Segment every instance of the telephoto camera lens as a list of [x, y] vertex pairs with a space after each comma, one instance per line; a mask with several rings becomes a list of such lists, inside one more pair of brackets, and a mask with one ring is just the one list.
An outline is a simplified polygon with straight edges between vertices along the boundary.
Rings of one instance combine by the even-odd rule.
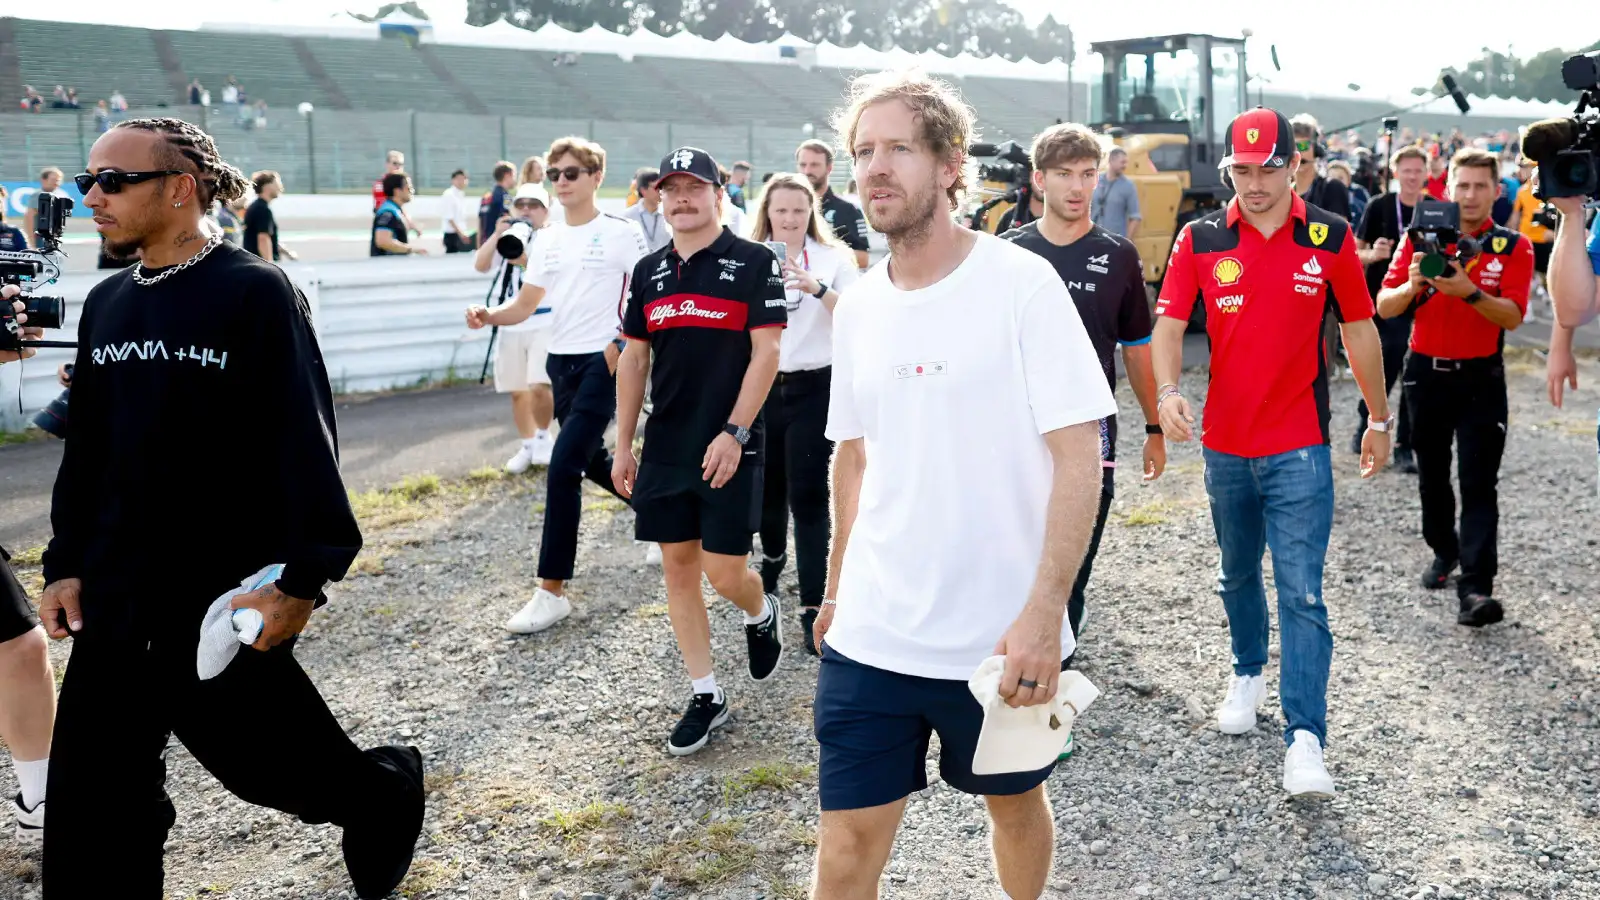
[[496, 245], [497, 252], [504, 260], [514, 260], [523, 257], [527, 243], [531, 241], [533, 233], [532, 224], [525, 221], [515, 221], [498, 239]]
[[25, 295], [23, 298], [28, 327], [51, 329], [60, 329], [65, 317], [65, 299], [57, 296], [33, 295]]

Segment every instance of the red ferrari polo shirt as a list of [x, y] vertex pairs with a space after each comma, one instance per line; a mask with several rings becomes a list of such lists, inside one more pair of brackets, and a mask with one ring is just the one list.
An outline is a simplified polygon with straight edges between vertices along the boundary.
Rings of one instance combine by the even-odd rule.
[[[1505, 331], [1487, 319], [1463, 299], [1440, 293], [1428, 286], [1419, 297], [1428, 297], [1415, 311], [1410, 347], [1419, 354], [1446, 359], [1471, 359], [1493, 356], [1501, 351]], [[1465, 265], [1469, 279], [1486, 293], [1514, 301], [1522, 312], [1526, 313], [1534, 268], [1534, 255], [1531, 242], [1523, 235], [1495, 223], [1491, 220], [1478, 229], [1474, 236], [1482, 243], [1482, 252]], [[1414, 250], [1407, 234], [1396, 250], [1383, 281], [1383, 288], [1398, 287], [1407, 281]]]
[[1156, 309], [1157, 314], [1187, 321], [1196, 302], [1205, 304], [1207, 330], [1211, 346], [1210, 385], [1202, 423], [1202, 442], [1208, 449], [1245, 457], [1262, 457], [1329, 442], [1329, 409], [1326, 358], [1320, 332], [1325, 312], [1331, 309], [1341, 323], [1372, 318], [1374, 310], [1348, 221], [1293, 196], [1290, 219], [1268, 239], [1242, 218], [1236, 197], [1227, 207], [1185, 225], [1173, 249]]

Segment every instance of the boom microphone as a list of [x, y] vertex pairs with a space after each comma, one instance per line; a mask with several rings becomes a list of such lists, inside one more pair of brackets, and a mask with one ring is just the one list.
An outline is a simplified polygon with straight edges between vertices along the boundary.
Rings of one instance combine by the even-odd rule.
[[1443, 72], [1441, 79], [1444, 87], [1462, 114], [1467, 114], [1470, 110], [1470, 105], [1451, 74]]
[[992, 157], [998, 155], [998, 146], [992, 143], [984, 142], [975, 142], [970, 145], [968, 149], [968, 154], [972, 156], [983, 157]]
[[1570, 118], [1552, 118], [1533, 123], [1527, 127], [1523, 140], [1523, 155], [1529, 159], [1538, 160], [1549, 159], [1559, 152], [1573, 146], [1578, 140], [1578, 131], [1577, 122]]

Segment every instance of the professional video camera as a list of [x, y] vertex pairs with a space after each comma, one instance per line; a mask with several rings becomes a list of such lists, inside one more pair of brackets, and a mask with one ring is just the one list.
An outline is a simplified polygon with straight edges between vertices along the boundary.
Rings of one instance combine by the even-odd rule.
[[[61, 276], [60, 239], [74, 202], [69, 198], [41, 192], [38, 196], [36, 220], [36, 250], [0, 251], [0, 285], [18, 285], [25, 292], [19, 297], [24, 303], [28, 327], [59, 329], [65, 317], [65, 300], [58, 296], [48, 296], [29, 293], [57, 280]], [[0, 304], [0, 350], [18, 350], [24, 348], [76, 348], [76, 343], [53, 341], [23, 341], [17, 315], [10, 303]]]
[[[1010, 203], [1026, 210], [1031, 190], [1032, 165], [1029, 151], [1014, 141], [1007, 141], [997, 145], [983, 142], [974, 143], [967, 149], [971, 157], [992, 158], [994, 162], [978, 164], [978, 175], [981, 182], [999, 183], [1006, 187], [974, 209], [969, 226], [975, 230], [982, 230], [987, 213], [999, 204]], [[1028, 220], [1022, 219], [1018, 224]]]
[[1536, 162], [1539, 171], [1538, 186], [1535, 193], [1540, 200], [1561, 197], [1588, 197], [1600, 199], [1600, 50], [1567, 58], [1562, 65], [1563, 81], [1568, 88], [1581, 93], [1573, 117], [1543, 120], [1529, 126], [1523, 141], [1524, 155]]
[[1411, 223], [1407, 230], [1414, 252], [1421, 255], [1420, 273], [1427, 278], [1451, 277], [1456, 273], [1452, 263], [1464, 265], [1480, 253], [1481, 248], [1476, 240], [1460, 233], [1460, 207], [1455, 203], [1423, 199], [1416, 205]]

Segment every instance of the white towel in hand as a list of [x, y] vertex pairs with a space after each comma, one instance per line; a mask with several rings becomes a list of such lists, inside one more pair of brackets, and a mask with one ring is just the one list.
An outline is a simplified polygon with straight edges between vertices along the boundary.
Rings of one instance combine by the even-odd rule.
[[1056, 761], [1071, 731], [1074, 720], [1099, 696], [1099, 690], [1076, 670], [1060, 673], [1056, 696], [1049, 703], [1012, 709], [998, 693], [1005, 666], [1005, 656], [993, 656], [984, 661], [969, 680], [969, 689], [984, 711], [984, 720], [972, 766], [974, 774], [981, 775], [1036, 771]]
[[202, 621], [197, 656], [197, 672], [200, 680], [208, 680], [220, 674], [231, 662], [241, 646], [252, 644], [258, 639], [264, 623], [260, 613], [252, 609], [230, 610], [230, 604], [235, 597], [255, 591], [279, 578], [284, 568], [283, 564], [272, 564], [245, 579], [238, 588], [232, 589], [213, 602]]

